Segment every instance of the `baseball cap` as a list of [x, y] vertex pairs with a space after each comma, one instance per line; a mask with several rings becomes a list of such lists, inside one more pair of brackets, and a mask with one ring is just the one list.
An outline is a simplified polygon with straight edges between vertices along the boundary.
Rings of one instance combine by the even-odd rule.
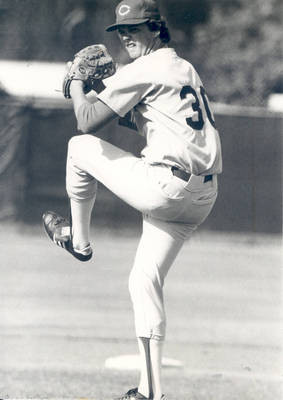
[[160, 20], [161, 18], [160, 14], [156, 0], [124, 0], [120, 2], [116, 8], [116, 23], [107, 27], [105, 31], [112, 31], [116, 30], [119, 26], [126, 25], [136, 25], [144, 23], [150, 20]]

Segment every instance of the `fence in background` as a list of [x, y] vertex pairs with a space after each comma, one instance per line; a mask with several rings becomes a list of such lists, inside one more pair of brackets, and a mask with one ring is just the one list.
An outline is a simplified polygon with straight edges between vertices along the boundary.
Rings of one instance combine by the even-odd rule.
[[[234, 232], [278, 233], [282, 232], [282, 150], [283, 114], [268, 111], [264, 109], [250, 109], [214, 104], [216, 121], [222, 141], [224, 170], [219, 179], [220, 189], [217, 202], [211, 215], [203, 225], [201, 229]], [[70, 101], [38, 101], [24, 104], [12, 99], [5, 101], [5, 112], [1, 114], [0, 143], [1, 156], [0, 167], [0, 185], [1, 191], [0, 218], [15, 217], [34, 223], [40, 222], [40, 214], [51, 206], [57, 210], [66, 209], [67, 201], [65, 190], [65, 162], [68, 140], [75, 133], [76, 123]], [[129, 223], [138, 219], [138, 213], [122, 202], [101, 185], [94, 214], [94, 218], [107, 225], [128, 221]], [[119, 127], [114, 122], [99, 132], [99, 136], [125, 149], [138, 154], [143, 144], [141, 138], [125, 128]], [[19, 139], [12, 140], [13, 136]]]

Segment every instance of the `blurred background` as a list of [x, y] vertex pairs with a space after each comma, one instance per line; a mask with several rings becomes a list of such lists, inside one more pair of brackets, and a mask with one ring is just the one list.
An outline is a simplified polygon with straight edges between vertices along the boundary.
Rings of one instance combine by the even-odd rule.
[[[66, 216], [68, 203], [65, 187], [65, 163], [68, 141], [77, 131], [71, 100], [64, 99], [61, 90], [65, 64], [80, 49], [93, 43], [104, 43], [117, 62], [126, 63], [127, 58], [115, 33], [106, 33], [104, 27], [113, 23], [116, 0], [0, 0], [0, 251], [2, 255], [0, 266], [0, 398], [81, 398], [103, 399], [116, 397], [136, 381], [136, 372], [105, 370], [106, 358], [137, 352], [127, 281], [141, 228], [139, 214], [100, 185], [93, 217], [95, 259], [85, 267], [47, 240], [41, 226], [41, 214], [49, 208]], [[282, 361], [282, 147], [283, 121], [283, 49], [282, 42], [283, 0], [161, 0], [161, 7], [171, 32], [173, 47], [197, 68], [209, 96], [222, 142], [224, 171], [219, 177], [220, 187], [218, 199], [210, 216], [185, 246], [166, 284], [168, 331], [165, 355], [180, 360], [185, 368], [165, 371], [165, 392], [170, 399], [279, 400], [283, 398]], [[113, 122], [99, 132], [99, 136], [135, 154], [139, 153], [144, 144], [141, 137]]]
[[[283, 91], [283, 51], [282, 40], [283, 4], [281, 0], [254, 0], [250, 2], [238, 0], [162, 0], [161, 8], [171, 30], [172, 44], [180, 55], [188, 59], [198, 70], [211, 101], [223, 145], [224, 171], [220, 178], [220, 193], [216, 207], [201, 229], [217, 231], [264, 233], [279, 234], [282, 229], [282, 171]], [[69, 138], [76, 133], [76, 125], [70, 101], [65, 100], [60, 92], [65, 62], [73, 57], [74, 53], [89, 44], [104, 43], [117, 61], [124, 64], [127, 60], [115, 33], [106, 33], [104, 28], [114, 21], [114, 10], [118, 0], [0, 0], [0, 41], [1, 45], [0, 72], [1, 93], [0, 130], [0, 220], [40, 224], [41, 214], [46, 208], [66, 209], [67, 200], [64, 186], [66, 149]], [[101, 186], [94, 217], [105, 225], [137, 222], [137, 213], [121, 202]], [[98, 133], [105, 139], [137, 154], [144, 144], [125, 128], [117, 127], [115, 123]]]

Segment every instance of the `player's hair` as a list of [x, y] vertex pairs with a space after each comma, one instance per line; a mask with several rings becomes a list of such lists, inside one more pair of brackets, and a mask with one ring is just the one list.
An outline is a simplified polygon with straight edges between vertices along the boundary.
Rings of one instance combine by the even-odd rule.
[[165, 20], [161, 20], [157, 21], [155, 20], [151, 20], [146, 23], [148, 27], [149, 30], [154, 32], [155, 31], [159, 31], [159, 35], [160, 39], [163, 43], [169, 43], [171, 39], [170, 33]]

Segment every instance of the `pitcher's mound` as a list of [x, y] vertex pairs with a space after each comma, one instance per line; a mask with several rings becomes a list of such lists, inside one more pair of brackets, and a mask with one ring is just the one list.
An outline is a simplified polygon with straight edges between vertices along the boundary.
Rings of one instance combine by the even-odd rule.
[[[106, 359], [105, 362], [105, 368], [111, 369], [124, 370], [135, 370], [140, 368], [140, 360], [139, 355], [120, 355], [122, 356], [111, 357]], [[169, 358], [163, 357], [162, 360], [162, 367], [167, 368], [183, 368], [183, 365], [181, 361]]]

